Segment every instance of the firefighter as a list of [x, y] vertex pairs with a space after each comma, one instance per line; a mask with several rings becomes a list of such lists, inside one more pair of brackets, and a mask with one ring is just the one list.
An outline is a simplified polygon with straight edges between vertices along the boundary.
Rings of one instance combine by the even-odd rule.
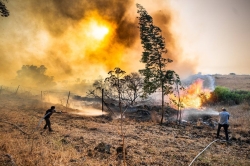
[[56, 106], [51, 106], [51, 108], [46, 111], [44, 119], [45, 119], [46, 123], [44, 127], [44, 129], [47, 129], [48, 126], [49, 131], [52, 132], [53, 130], [51, 128], [50, 116], [54, 113], [57, 113], [59, 112], [56, 112], [55, 107]]
[[219, 120], [217, 132], [217, 138], [219, 138], [219, 135], [221, 127], [223, 127], [225, 132], [226, 140], [227, 142], [229, 139], [228, 135], [229, 119], [230, 115], [225, 108], [222, 108], [222, 112], [219, 113]]

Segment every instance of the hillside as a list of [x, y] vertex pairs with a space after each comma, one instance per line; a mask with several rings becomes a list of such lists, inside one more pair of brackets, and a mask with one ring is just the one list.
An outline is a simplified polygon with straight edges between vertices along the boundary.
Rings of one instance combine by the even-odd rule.
[[[120, 127], [119, 111], [114, 112], [117, 116], [111, 116], [105, 115], [92, 117], [75, 114], [76, 111], [81, 112], [87, 111], [87, 109], [81, 110], [65, 109], [62, 105], [56, 105], [56, 109], [64, 111], [66, 113], [53, 114], [51, 118], [53, 133], [43, 129], [44, 120], [39, 127], [38, 125], [45, 112], [53, 104], [40, 101], [40, 97], [27, 94], [14, 94], [6, 91], [0, 94], [0, 165], [7, 166], [17, 165], [58, 166], [118, 166], [123, 165], [122, 154], [120, 150], [122, 142], [120, 134]], [[152, 109], [148, 110], [144, 107], [141, 111], [137, 111], [132, 113], [128, 112], [125, 116], [123, 127], [125, 131], [126, 159], [126, 164], [130, 166], [172, 166], [189, 165], [194, 158], [198, 154], [210, 143], [215, 140], [216, 132], [216, 127], [204, 124], [198, 125], [197, 120], [189, 121], [180, 125], [171, 120], [175, 115], [170, 110], [166, 110], [166, 120], [162, 126], [159, 125], [159, 113], [157, 109]], [[250, 105], [246, 103], [234, 106], [220, 105], [216, 105], [209, 108], [215, 111], [220, 111], [221, 107], [226, 107], [231, 114], [229, 132], [231, 139], [228, 143], [223, 141], [224, 135], [223, 128], [220, 134], [220, 140], [212, 144], [204, 153], [199, 156], [193, 164], [193, 166], [211, 166], [216, 165], [239, 166], [246, 166], [250, 165], [250, 132], [249, 128], [250, 124]], [[231, 89], [248, 90], [242, 88], [246, 85], [250, 86], [246, 80], [250, 77], [236, 76], [216, 76], [215, 81], [216, 85], [229, 87]], [[210, 116], [214, 125], [217, 120], [217, 116]], [[237, 85], [234, 80], [239, 80]], [[208, 122], [205, 118], [203, 122]]]

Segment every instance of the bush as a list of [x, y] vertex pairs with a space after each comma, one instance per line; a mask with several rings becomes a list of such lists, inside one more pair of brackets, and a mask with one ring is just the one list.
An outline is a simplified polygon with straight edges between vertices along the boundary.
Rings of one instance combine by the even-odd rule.
[[212, 100], [214, 102], [219, 102], [232, 103], [239, 104], [243, 102], [243, 101], [250, 100], [250, 92], [248, 91], [241, 91], [243, 90], [237, 91], [232, 91], [229, 89], [225, 87], [224, 87], [219, 86], [215, 88], [215, 90], [211, 93], [211, 97], [210, 100]]

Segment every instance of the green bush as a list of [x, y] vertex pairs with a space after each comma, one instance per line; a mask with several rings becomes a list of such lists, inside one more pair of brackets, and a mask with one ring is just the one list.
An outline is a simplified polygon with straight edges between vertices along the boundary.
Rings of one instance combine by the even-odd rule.
[[211, 96], [210, 100], [212, 100], [214, 102], [219, 102], [232, 103], [239, 104], [243, 102], [243, 101], [250, 100], [250, 93], [249, 91], [245, 91], [239, 90], [241, 91], [234, 90], [236, 91], [231, 91], [231, 90], [225, 87], [224, 87], [219, 86], [215, 88], [215, 89], [211, 94]]
[[246, 96], [246, 100], [250, 101], [250, 91]]

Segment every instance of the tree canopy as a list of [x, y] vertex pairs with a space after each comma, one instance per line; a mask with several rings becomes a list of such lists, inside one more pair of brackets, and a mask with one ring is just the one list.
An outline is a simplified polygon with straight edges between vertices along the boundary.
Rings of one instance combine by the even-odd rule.
[[8, 17], [9, 16], [9, 12], [2, 0], [0, 0], [0, 13], [2, 17]]
[[162, 100], [162, 115], [161, 124], [163, 120], [164, 109], [163, 111], [164, 103], [164, 96], [172, 92], [173, 90], [172, 85], [177, 81], [174, 81], [180, 77], [172, 70], [166, 70], [167, 64], [173, 62], [170, 58], [165, 59], [162, 55], [167, 53], [167, 50], [165, 46], [165, 40], [161, 33], [161, 29], [153, 24], [153, 19], [141, 5], [137, 3], [138, 12], [140, 16], [138, 17], [139, 21], [140, 37], [142, 46], [144, 50], [142, 54], [141, 62], [145, 64], [145, 69], [141, 69], [140, 72], [144, 77], [144, 96], [154, 93], [157, 89], [161, 88]]
[[17, 75], [15, 79], [16, 82], [19, 82], [26, 85], [40, 87], [49, 88], [55, 85], [57, 84], [52, 80], [54, 79], [53, 76], [49, 76], [45, 75], [45, 73], [47, 69], [44, 65], [42, 65], [39, 67], [32, 65], [23, 65], [21, 69], [17, 71]]

